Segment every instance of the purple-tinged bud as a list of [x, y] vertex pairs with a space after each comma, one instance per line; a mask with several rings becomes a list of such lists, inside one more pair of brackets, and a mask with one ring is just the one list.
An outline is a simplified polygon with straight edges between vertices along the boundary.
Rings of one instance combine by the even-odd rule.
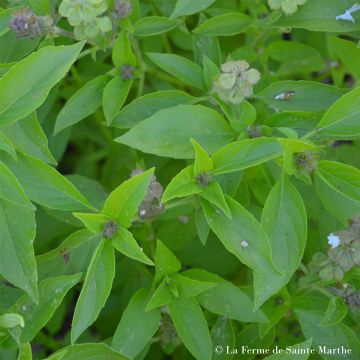
[[129, 1], [125, 0], [115, 0], [114, 3], [113, 12], [112, 14], [114, 18], [119, 20], [120, 19], [124, 18], [130, 15], [133, 9], [133, 7], [131, 3]]
[[121, 69], [121, 76], [123, 80], [128, 80], [133, 79], [134, 75], [134, 67], [130, 65], [124, 64]]
[[116, 235], [118, 230], [118, 226], [116, 222], [114, 221], [110, 221], [106, 223], [105, 224], [103, 230], [103, 237], [107, 239], [111, 239]]
[[24, 38], [25, 37], [33, 38], [42, 36], [50, 29], [53, 24], [53, 20], [48, 16], [37, 16], [31, 9], [27, 8], [23, 8], [14, 12], [11, 16], [9, 24], [9, 28], [14, 32], [20, 37]]

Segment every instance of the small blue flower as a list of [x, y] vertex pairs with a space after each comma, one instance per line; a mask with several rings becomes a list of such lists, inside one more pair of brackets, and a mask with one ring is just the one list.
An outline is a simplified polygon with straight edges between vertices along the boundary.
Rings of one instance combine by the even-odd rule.
[[333, 249], [337, 248], [340, 245], [341, 241], [339, 236], [335, 235], [332, 233], [326, 238], [328, 239], [328, 243], [331, 247]]

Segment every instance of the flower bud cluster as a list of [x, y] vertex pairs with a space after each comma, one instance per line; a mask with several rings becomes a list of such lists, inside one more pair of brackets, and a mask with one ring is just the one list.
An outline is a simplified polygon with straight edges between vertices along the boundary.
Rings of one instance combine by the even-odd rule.
[[130, 15], [133, 9], [132, 3], [127, 0], [115, 0], [114, 3], [112, 15], [113, 17], [114, 18], [118, 20], [122, 19]]
[[22, 38], [33, 38], [40, 37], [48, 33], [53, 25], [53, 19], [49, 16], [38, 16], [29, 8], [23, 8], [14, 12], [10, 18], [9, 27], [12, 31]]
[[271, 9], [275, 10], [282, 9], [286, 15], [290, 15], [295, 13], [298, 9], [298, 6], [303, 5], [308, 1], [306, 0], [268, 0], [268, 3]]
[[[328, 236], [331, 247], [326, 253], [315, 253], [309, 266], [312, 271], [318, 273], [321, 279], [330, 281], [333, 280], [341, 281], [346, 273], [354, 267], [360, 265], [360, 217], [356, 217], [352, 222], [352, 223], [348, 229]], [[333, 240], [338, 236], [338, 242]]]
[[257, 83], [260, 79], [260, 73], [255, 69], [250, 69], [249, 65], [246, 61], [241, 60], [237, 61], [229, 61], [221, 65], [221, 73], [215, 80], [213, 84], [213, 92], [222, 100], [234, 104], [239, 104], [252, 95], [253, 95], [253, 85]]
[[[161, 202], [161, 198], [163, 193], [163, 188], [161, 184], [157, 180], [154, 174], [149, 185], [144, 199], [139, 207], [138, 212], [139, 219], [143, 220], [147, 220], [152, 219], [162, 214], [164, 210], [164, 206]], [[132, 172], [131, 177], [135, 176], [143, 172], [141, 169], [136, 169]]]
[[81, 40], [87, 38], [93, 38], [104, 34], [112, 29], [112, 23], [109, 17], [102, 15], [108, 10], [107, 0], [62, 0], [59, 9], [60, 15], [67, 18], [70, 25], [74, 26], [74, 35], [77, 40]]
[[315, 153], [311, 151], [306, 150], [306, 151], [296, 154], [294, 157], [295, 166], [297, 170], [300, 174], [308, 174], [313, 172], [317, 167], [318, 159], [318, 155]]

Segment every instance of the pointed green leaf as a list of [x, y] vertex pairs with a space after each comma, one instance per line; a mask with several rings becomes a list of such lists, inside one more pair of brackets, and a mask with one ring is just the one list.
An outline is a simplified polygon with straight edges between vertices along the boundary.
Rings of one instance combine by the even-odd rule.
[[175, 20], [160, 16], [150, 16], [146, 17], [141, 17], [134, 25], [134, 33], [136, 36], [143, 37], [158, 35], [169, 31], [175, 28], [180, 25], [181, 21]]
[[130, 104], [126, 105], [116, 117], [112, 123], [112, 125], [120, 128], [132, 128], [140, 122], [153, 115], [160, 110], [173, 107], [180, 104], [185, 104], [189, 105], [196, 101], [196, 98], [184, 92], [175, 90], [167, 90], [150, 93], [133, 100]]
[[316, 170], [315, 171], [315, 187], [318, 195], [326, 210], [330, 212], [333, 216], [345, 224], [352, 218], [360, 212], [360, 170], [345, 164], [325, 160], [319, 162]]
[[34, 207], [26, 195], [22, 187], [16, 178], [10, 170], [0, 161], [0, 198], [19, 205], [26, 207], [30, 209], [34, 209]]
[[197, 279], [194, 279], [185, 275], [181, 274], [173, 274], [172, 277], [176, 283], [179, 289], [179, 292], [180, 296], [185, 297], [195, 297], [216, 286], [216, 283], [211, 282], [201, 281]]
[[83, 42], [68, 46], [53, 46], [45, 47], [23, 59], [11, 68], [0, 80], [0, 124], [3, 125], [22, 119], [40, 106], [45, 100], [50, 90], [67, 72], [77, 57], [85, 43]]
[[103, 93], [105, 86], [109, 80], [109, 75], [101, 75], [90, 81], [74, 93], [66, 103], [57, 116], [54, 133], [56, 134], [66, 128], [76, 124], [88, 116], [92, 114], [101, 106]]
[[120, 225], [126, 228], [130, 226], [134, 216], [137, 212], [138, 208], [144, 197], [151, 179], [153, 175], [154, 169], [150, 169], [123, 182], [120, 186], [110, 193], [103, 206], [101, 213], [118, 221]]
[[270, 240], [274, 263], [277, 268], [284, 276], [284, 285], [289, 281], [294, 272], [298, 269], [305, 249], [307, 234], [307, 217], [305, 207], [302, 198], [296, 189], [284, 175], [272, 189], [266, 201], [263, 212], [261, 222]]
[[213, 166], [212, 161], [208, 154], [207, 153], [197, 141], [191, 138], [191, 142], [194, 148], [195, 153], [194, 172], [194, 176], [196, 176], [203, 172], [207, 172], [211, 170]]
[[148, 56], [158, 67], [167, 72], [181, 81], [189, 85], [197, 88], [203, 90], [204, 88], [204, 84], [202, 72], [201, 68], [197, 64], [186, 58], [175, 54], [151, 53], [147, 53]]
[[85, 198], [65, 177], [52, 167], [42, 161], [23, 154], [19, 154], [17, 163], [7, 155], [1, 157], [4, 162], [16, 176], [29, 198], [33, 201], [47, 207], [60, 210], [75, 210], [93, 208]]
[[215, 182], [212, 182], [206, 186], [203, 187], [200, 196], [208, 201], [220, 209], [230, 218], [231, 218], [231, 213], [228, 206], [225, 198], [219, 183]]
[[88, 326], [89, 326], [96, 320], [110, 293], [115, 272], [115, 261], [114, 250], [111, 243], [104, 238], [99, 244], [94, 253], [86, 275], [85, 281], [76, 305], [72, 323], [71, 336], [71, 342], [74, 343]]
[[198, 0], [194, 2], [195, 1], [189, 0], [177, 0], [176, 5], [170, 17], [173, 18], [190, 15], [204, 10], [216, 1], [214, 0]]
[[159, 281], [165, 277], [163, 276], [170, 275], [177, 272], [181, 270], [181, 264], [174, 254], [158, 239], [155, 255], [155, 273], [156, 271], [155, 281]]
[[118, 37], [115, 42], [113, 47], [112, 56], [112, 60], [115, 66], [120, 68], [124, 65], [136, 66], [136, 58], [132, 50], [131, 42], [127, 33], [123, 30], [119, 32]]
[[116, 236], [112, 239], [112, 243], [114, 248], [126, 256], [133, 259], [141, 262], [145, 264], [153, 266], [154, 264], [146, 255], [138, 244], [131, 232], [124, 228], [120, 227], [117, 232]]
[[215, 175], [238, 171], [261, 164], [281, 156], [282, 151], [278, 142], [273, 138], [258, 138], [256, 139], [248, 139], [234, 142], [225, 146], [215, 153], [212, 158], [213, 162], [213, 174]]
[[188, 166], [179, 172], [171, 181], [166, 188], [164, 192], [161, 200], [165, 203], [175, 198], [188, 196], [199, 193], [203, 190], [199, 185], [198, 180], [194, 176], [193, 166]]
[[161, 316], [159, 309], [154, 309], [150, 311], [145, 311], [145, 307], [147, 302], [149, 293], [148, 289], [144, 288], [136, 292], [131, 299], [123, 314], [112, 341], [112, 348], [117, 351], [131, 358], [136, 357], [144, 348], [149, 342], [157, 330], [160, 324]]
[[21, 334], [21, 341], [26, 342], [31, 341], [35, 336], [49, 321], [69, 290], [78, 283], [81, 277], [81, 273], [76, 275], [55, 277], [46, 279], [39, 283], [38, 289], [39, 293], [39, 300], [38, 305], [34, 303], [27, 294], [20, 297], [10, 309], [10, 311], [15, 312], [23, 316], [25, 324]]
[[235, 135], [233, 131], [220, 114], [214, 110], [200, 105], [179, 105], [174, 107], [161, 110], [132, 128], [130, 131], [116, 139], [116, 141], [147, 153], [168, 157], [183, 159], [194, 158], [194, 152], [189, 138], [195, 138], [204, 148], [207, 152], [211, 154], [234, 139]]
[[160, 284], [152, 295], [146, 306], [145, 311], [147, 312], [152, 310], [153, 309], [165, 306], [166, 305], [170, 302], [173, 296], [171, 292], [168, 287], [168, 279], [165, 278]]
[[[34, 301], [38, 301], [37, 280], [37, 272], [33, 246], [33, 242], [35, 237], [36, 227], [34, 210], [5, 200], [0, 200], [0, 268], [0, 274], [12, 284], [22, 289], [29, 294]], [[19, 223], [19, 218], [21, 221], [21, 226]]]
[[170, 302], [168, 306], [171, 318], [174, 324], [180, 338], [184, 344], [197, 360], [211, 360], [213, 351], [207, 323], [199, 305], [194, 298], [182, 298], [174, 299]]
[[44, 132], [39, 122], [38, 123], [36, 112], [34, 112], [25, 118], [15, 123], [2, 128], [2, 129], [12, 142], [16, 149], [38, 159], [52, 164], [56, 164], [56, 162], [48, 147], [48, 141]]
[[254, 305], [254, 301], [243, 291], [240, 288], [216, 275], [201, 269], [194, 269], [183, 272], [183, 274], [194, 279], [214, 283], [216, 284], [216, 286], [197, 296], [197, 298], [202, 307], [211, 312], [232, 319], [242, 322], [252, 322], [265, 323], [267, 322], [267, 318], [261, 310], [253, 311]]
[[133, 80], [124, 80], [120, 77], [115, 77], [109, 81], [105, 87], [103, 93], [102, 103], [105, 117], [108, 125], [110, 125], [115, 117], [120, 111], [126, 100], [130, 90], [133, 84]]
[[238, 34], [244, 32], [248, 28], [251, 23], [251, 19], [247, 15], [240, 13], [233, 12], [229, 12], [224, 14], [212, 17], [201, 24], [196, 28], [193, 33], [214, 36], [229, 36]]
[[87, 229], [94, 233], [100, 233], [103, 231], [104, 225], [107, 221], [111, 221], [111, 218], [108, 217], [102, 214], [82, 213], [73, 213], [74, 216], [81, 221], [85, 225]]

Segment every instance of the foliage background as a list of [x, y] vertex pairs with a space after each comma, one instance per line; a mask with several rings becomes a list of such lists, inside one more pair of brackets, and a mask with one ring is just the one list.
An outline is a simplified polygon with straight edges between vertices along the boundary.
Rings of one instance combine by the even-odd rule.
[[[241, 349], [242, 344], [258, 350], [296, 346], [318, 350], [320, 346], [352, 349], [348, 359], [360, 359], [359, 294], [360, 203], [359, 102], [360, 51], [357, 46], [360, 28], [360, 12], [346, 13], [355, 4], [350, 0], [269, 1], [261, 0], [196, 0], [73, 1], [0, 1], [0, 359], [178, 359], [254, 359], [268, 356], [252, 354], [215, 354], [213, 348], [218, 345]], [[317, 354], [280, 354], [269, 359], [343, 359], [342, 355]], [[245, 65], [246, 60], [253, 72], [237, 68]]]

